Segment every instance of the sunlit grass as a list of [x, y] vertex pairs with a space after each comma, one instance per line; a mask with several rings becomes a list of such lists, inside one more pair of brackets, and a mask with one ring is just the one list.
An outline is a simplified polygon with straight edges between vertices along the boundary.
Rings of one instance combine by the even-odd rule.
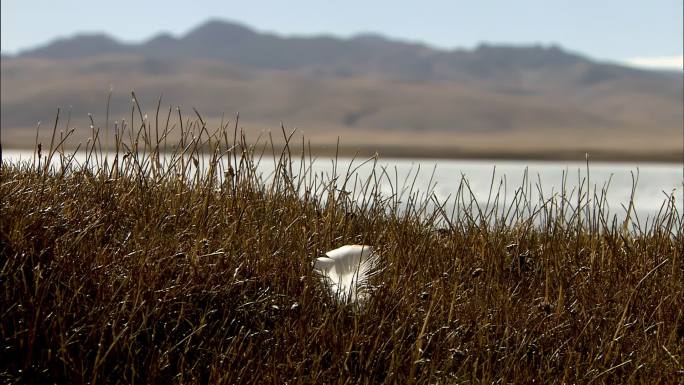
[[[295, 145], [285, 130], [286, 147], [248, 145], [235, 123], [209, 130], [198, 115], [169, 123], [164, 118], [147, 120], [140, 114], [127, 123], [118, 122], [112, 136], [114, 159], [104, 157], [103, 132], [93, 127], [94, 140], [82, 145], [88, 156], [81, 164], [60, 146], [64, 139], [56, 129], [52, 144], [40, 144], [33, 162], [2, 164], [0, 190], [2, 283], [0, 377], [8, 383], [348, 383], [680, 383], [684, 375], [684, 277], [682, 217], [671, 199], [647, 226], [628, 212], [626, 221], [618, 221], [604, 208], [601, 191], [565, 192], [531, 203], [522, 187], [514, 202], [501, 202], [494, 188], [486, 207], [477, 206], [465, 180], [453, 197], [453, 213], [433, 196], [408, 183], [392, 185], [396, 194], [380, 195], [377, 181], [394, 177], [380, 167], [366, 179], [355, 178], [351, 168], [329, 178], [311, 173], [307, 145]], [[338, 303], [313, 268], [314, 259], [343, 244], [372, 244], [384, 267], [371, 278], [372, 294], [363, 309]], [[264, 152], [278, 159], [273, 175], [261, 177], [256, 166]], [[182, 130], [180, 143], [165, 142], [169, 130]]]

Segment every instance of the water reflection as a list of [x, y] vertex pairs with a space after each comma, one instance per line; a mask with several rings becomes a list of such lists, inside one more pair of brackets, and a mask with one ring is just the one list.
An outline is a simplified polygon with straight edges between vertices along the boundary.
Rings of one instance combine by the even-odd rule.
[[[414, 159], [363, 159], [341, 158], [335, 160], [328, 158], [308, 158], [303, 161], [295, 160], [284, 172], [302, 186], [312, 185], [319, 189], [332, 185], [338, 193], [361, 203], [368, 200], [369, 186], [378, 186], [374, 191], [405, 205], [410, 201], [431, 201], [433, 205], [443, 205], [443, 212], [456, 215], [465, 207], [478, 211], [503, 210], [512, 204], [527, 205], [523, 209], [531, 213], [553, 197], [575, 207], [589, 205], [601, 201], [603, 208], [622, 221], [628, 209], [633, 210], [639, 219], [654, 218], [672, 198], [679, 213], [684, 212], [682, 190], [683, 184], [682, 165], [659, 163], [636, 164], [599, 162], [587, 164], [583, 162], [546, 162]], [[259, 173], [265, 183], [269, 183], [276, 173], [278, 157], [264, 156], [255, 158], [255, 172]], [[30, 151], [3, 150], [3, 162], [33, 162], [34, 154]], [[189, 169], [204, 174], [209, 170], [210, 156], [200, 155]], [[219, 178], [225, 175], [233, 158], [224, 158], [216, 171]], [[89, 154], [78, 152], [72, 163], [77, 165], [85, 162]], [[163, 155], [160, 159], [162, 168], [178, 160]], [[56, 155], [52, 160], [53, 167], [60, 167], [60, 159]], [[107, 164], [111, 165], [115, 155], [106, 153]], [[630, 200], [634, 203], [632, 208], [628, 208]], [[105, 159], [97, 159], [101, 164]]]

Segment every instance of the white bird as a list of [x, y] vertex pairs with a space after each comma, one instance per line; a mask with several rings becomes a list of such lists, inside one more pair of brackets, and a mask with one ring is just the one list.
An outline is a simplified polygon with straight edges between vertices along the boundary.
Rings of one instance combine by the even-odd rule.
[[368, 279], [378, 272], [376, 268], [379, 258], [370, 245], [346, 245], [339, 248], [329, 251], [322, 257], [317, 258], [314, 264], [314, 270], [322, 275], [323, 280], [327, 283], [332, 297], [342, 304], [349, 303], [355, 303], [362, 305], [368, 300]]

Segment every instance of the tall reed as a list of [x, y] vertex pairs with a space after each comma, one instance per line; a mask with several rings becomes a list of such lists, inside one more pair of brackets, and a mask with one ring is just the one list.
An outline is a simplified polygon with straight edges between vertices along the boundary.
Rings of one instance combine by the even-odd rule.
[[[334, 162], [332, 175], [315, 174], [308, 145], [283, 128], [283, 140], [248, 143], [236, 120], [210, 129], [196, 110], [192, 116], [158, 108], [153, 119], [147, 118], [134, 96], [131, 117], [100, 129], [92, 118], [92, 138], [75, 151], [64, 150], [71, 131], [61, 134], [57, 117], [50, 146], [37, 143], [33, 161], [17, 163], [2, 162], [0, 189], [1, 318], [0, 378], [6, 383], [178, 383], [272, 384], [292, 383], [574, 383], [675, 384], [684, 379], [683, 221], [672, 196], [664, 201], [661, 212], [646, 224], [634, 216], [630, 201], [625, 203], [626, 219], [618, 221], [607, 209], [604, 189], [597, 190], [586, 181], [578, 191], [562, 191], [537, 201], [532, 193], [541, 186], [527, 179], [509, 203], [494, 179], [487, 202], [477, 200], [465, 179], [447, 203], [409, 179], [401, 182], [396, 173], [376, 165], [377, 157], [355, 162], [343, 171]], [[326, 251], [350, 242], [375, 246], [384, 268], [372, 278], [373, 296], [362, 310], [336, 303], [312, 269], [312, 261]], [[270, 176], [259, 173], [267, 154], [275, 159]], [[374, 170], [362, 179], [354, 169], [364, 163]], [[379, 184], [390, 182], [391, 194], [380, 192]], [[168, 135], [176, 130], [180, 141], [169, 144]]]

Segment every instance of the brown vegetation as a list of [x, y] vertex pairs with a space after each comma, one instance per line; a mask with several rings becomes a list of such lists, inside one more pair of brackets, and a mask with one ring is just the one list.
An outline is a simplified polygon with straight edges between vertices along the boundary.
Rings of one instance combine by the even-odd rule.
[[[89, 154], [85, 164], [76, 163], [69, 152], [62, 152], [59, 133], [40, 149], [33, 163], [3, 164], [0, 172], [1, 260], [0, 377], [5, 383], [257, 383], [569, 383], [676, 384], [684, 377], [683, 231], [681, 215], [670, 201], [648, 225], [633, 217], [617, 224], [601, 203], [601, 193], [588, 195], [586, 186], [574, 202], [562, 194], [535, 206], [521, 187], [516, 201], [504, 208], [494, 192], [486, 207], [474, 205], [466, 181], [456, 194], [454, 214], [444, 212], [442, 203], [416, 192], [413, 186], [396, 186], [396, 195], [380, 196], [376, 189], [378, 179], [389, 177], [383, 169], [364, 182], [340, 171], [340, 178], [325, 179], [308, 173], [306, 151], [300, 152], [287, 140], [274, 176], [262, 179], [255, 171], [262, 147], [248, 146], [238, 131], [224, 126], [210, 132], [200, 118], [180, 120], [181, 141], [167, 147], [174, 155], [164, 163], [157, 156], [165, 144], [165, 128], [135, 111], [133, 127], [116, 130], [116, 159], [102, 159], [100, 130], [83, 149]], [[323, 252], [347, 243], [366, 243], [377, 247], [384, 269], [373, 278], [374, 296], [363, 310], [335, 304], [312, 269], [312, 261]]]

